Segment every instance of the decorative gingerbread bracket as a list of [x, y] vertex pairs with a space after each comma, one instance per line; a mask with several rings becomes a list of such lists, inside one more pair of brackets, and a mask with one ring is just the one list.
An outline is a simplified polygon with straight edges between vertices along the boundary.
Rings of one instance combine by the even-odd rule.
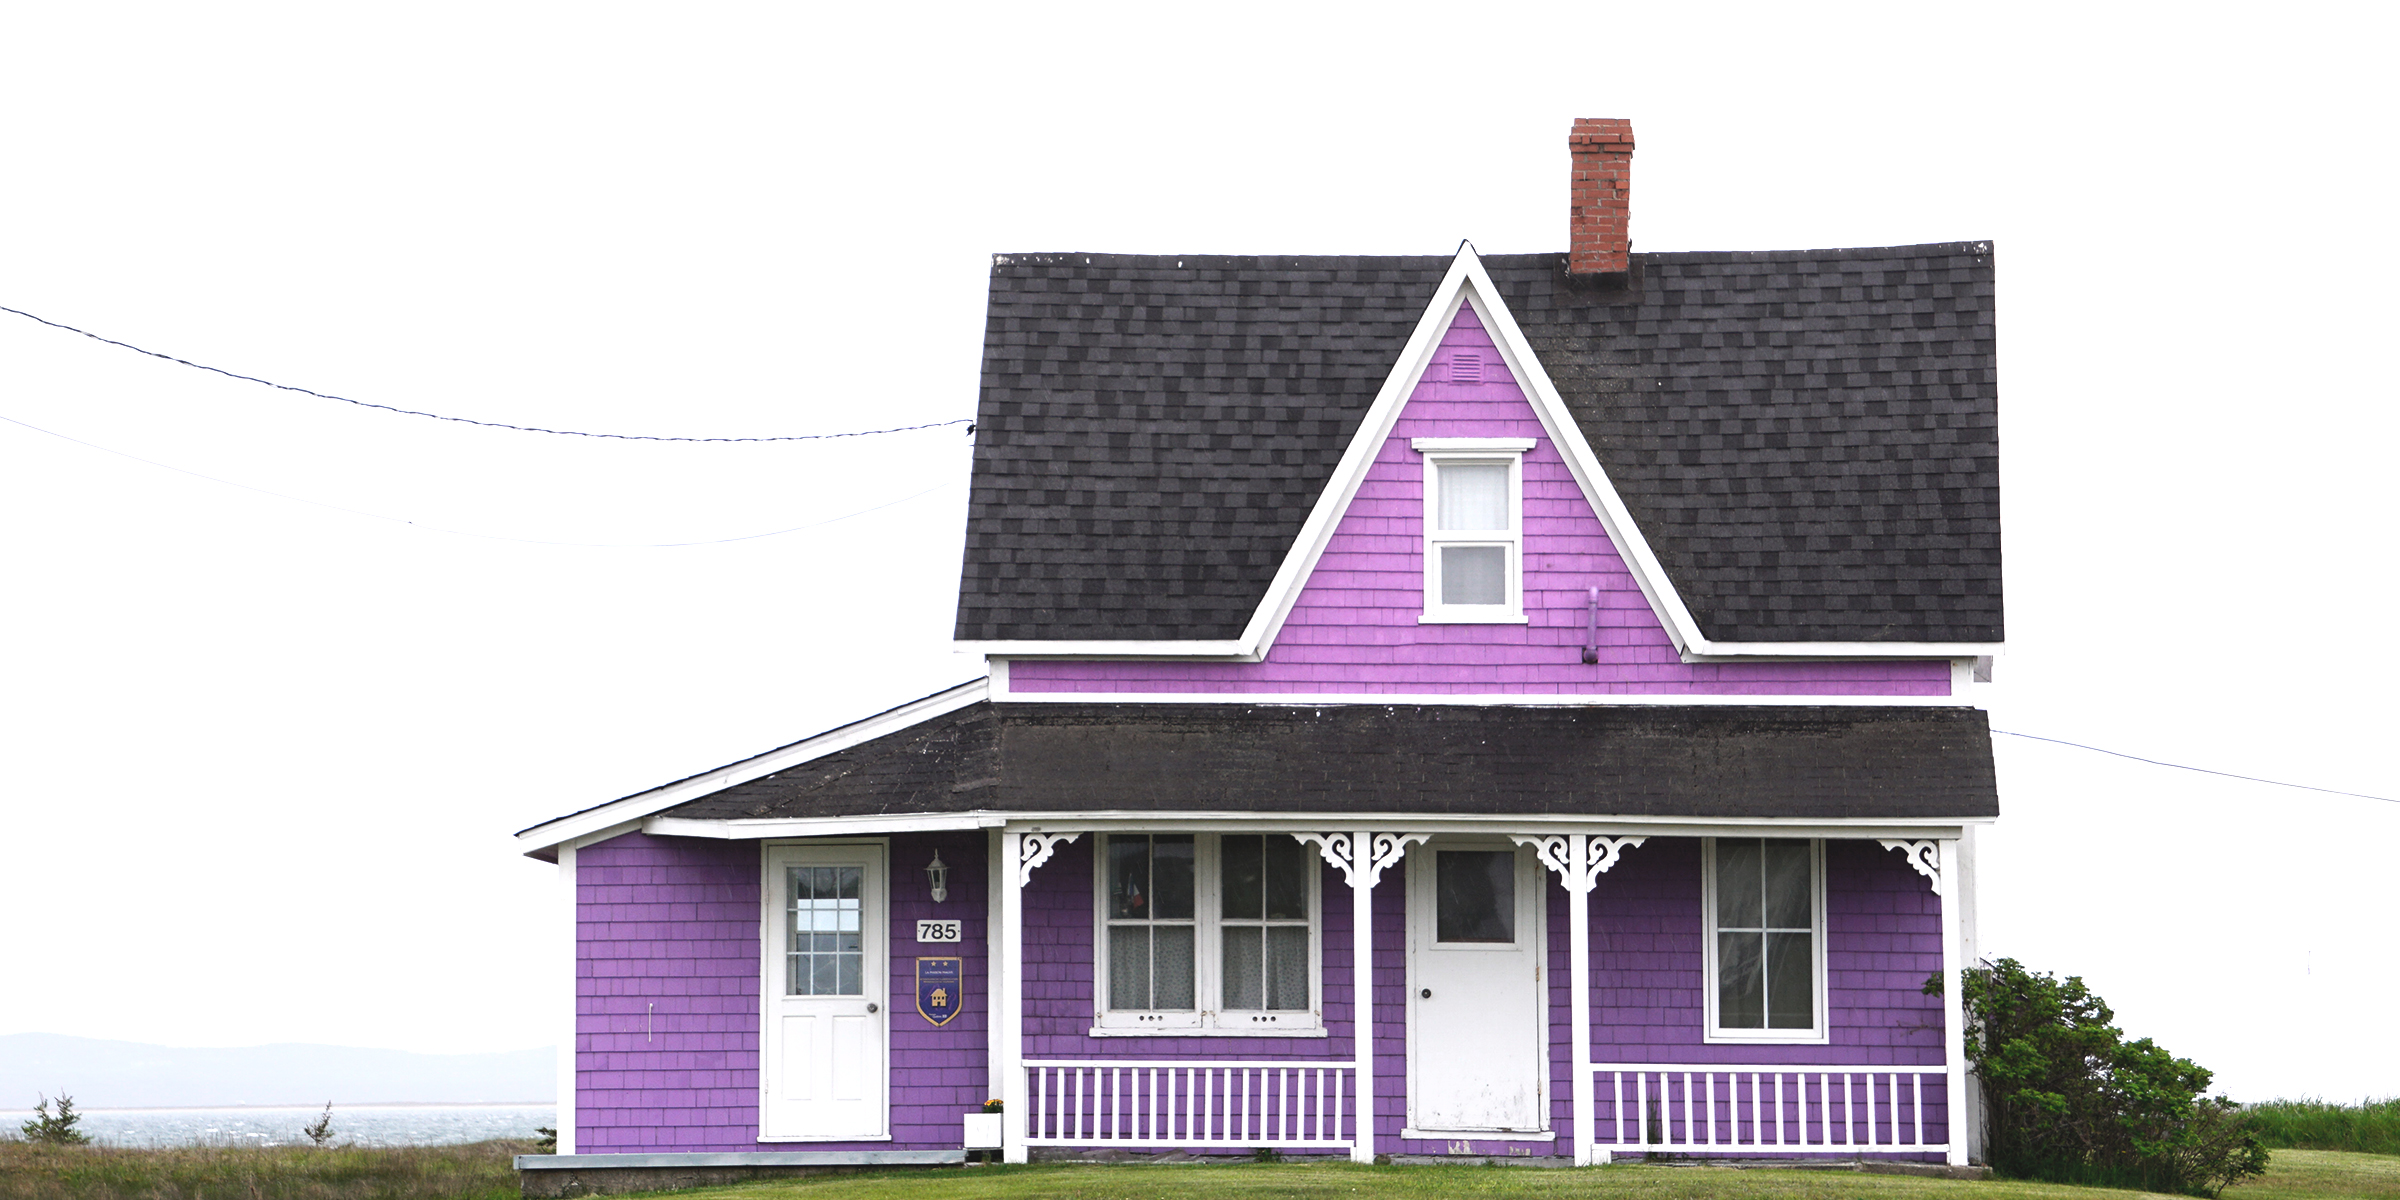
[[1351, 846], [1353, 834], [1337, 832], [1322, 833], [1297, 832], [1292, 834], [1302, 844], [1315, 846], [1326, 863], [1341, 871], [1350, 886], [1357, 887]]
[[1877, 839], [1884, 849], [1901, 851], [1915, 870], [1929, 879], [1935, 896], [1945, 895], [1945, 888], [1939, 842], [1934, 840]]
[[[1355, 889], [1361, 886], [1357, 871], [1357, 848], [1354, 844], [1359, 835], [1343, 832], [1296, 832], [1291, 835], [1302, 843], [1316, 846], [1324, 860], [1342, 871], [1349, 886]], [[1376, 832], [1366, 835], [1369, 863], [1364, 887], [1373, 888], [1386, 869], [1399, 860], [1409, 844], [1428, 841], [1429, 834]]]
[[1032, 873], [1050, 859], [1059, 845], [1072, 842], [1080, 836], [1079, 832], [1054, 834], [1028, 833], [1021, 835], [1020, 857], [1017, 866], [1017, 882], [1020, 887], [1028, 884]]
[[1602, 835], [1583, 835], [1583, 862], [1575, 862], [1576, 844], [1572, 835], [1512, 835], [1512, 842], [1532, 848], [1545, 867], [1559, 876], [1563, 886], [1576, 895], [1587, 894], [1596, 887], [1597, 878], [1615, 865], [1623, 849], [1642, 845], [1647, 837], [1612, 838]]

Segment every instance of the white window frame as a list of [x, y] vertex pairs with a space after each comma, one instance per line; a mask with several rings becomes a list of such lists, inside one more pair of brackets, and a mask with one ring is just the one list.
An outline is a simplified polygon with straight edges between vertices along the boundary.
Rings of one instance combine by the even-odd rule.
[[[1423, 456], [1422, 508], [1423, 612], [1419, 619], [1423, 624], [1528, 624], [1523, 603], [1523, 454], [1537, 444], [1530, 438], [1413, 438], [1410, 445]], [[1509, 468], [1507, 529], [1485, 531], [1446, 531], [1438, 529], [1439, 475], [1442, 465], [1504, 465]], [[1503, 603], [1491, 605], [1450, 605], [1442, 603], [1441, 548], [1447, 546], [1501, 546], [1505, 553]]]
[[1194, 1036], [1323, 1037], [1323, 945], [1322, 874], [1317, 853], [1303, 844], [1309, 947], [1308, 951], [1309, 1007], [1304, 1010], [1217, 1010], [1223, 996], [1222, 947], [1223, 909], [1221, 839], [1226, 836], [1292, 837], [1279, 831], [1260, 834], [1192, 832], [1178, 829], [1123, 831], [1122, 836], [1191, 835], [1194, 839], [1194, 1011], [1116, 1010], [1109, 1008], [1108, 842], [1114, 835], [1102, 835], [1094, 847], [1093, 902], [1093, 998], [1095, 1017], [1090, 1036]]
[[[1704, 1009], [1704, 1042], [1715, 1044], [1827, 1044], [1829, 1040], [1825, 856], [1823, 839], [1809, 839], [1811, 869], [1813, 1026], [1806, 1029], [1780, 1028], [1725, 1028], [1719, 1024], [1719, 977], [1717, 921], [1717, 837], [1703, 840], [1702, 938], [1704, 961], [1703, 999]], [[1761, 833], [1761, 837], [1778, 841], [1771, 833]]]

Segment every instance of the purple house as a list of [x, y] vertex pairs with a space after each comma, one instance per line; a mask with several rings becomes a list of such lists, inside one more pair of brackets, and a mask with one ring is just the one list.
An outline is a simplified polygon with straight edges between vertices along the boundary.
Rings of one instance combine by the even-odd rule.
[[534, 827], [519, 840], [566, 877], [578, 961], [556, 1157], [525, 1164], [591, 1186], [676, 1173], [961, 1160], [970, 1145], [1025, 1158], [1101, 1151], [1399, 1156], [1861, 1156], [1966, 1163], [1977, 1124], [1961, 1053], [1958, 969], [1975, 958], [1975, 830], [1999, 812], [1986, 716], [1970, 693], [2002, 641], [1992, 246], [1985, 242], [1788, 252], [1631, 254], [1627, 229], [1628, 122], [1575, 123], [1568, 253], [1433, 257], [995, 256], [956, 640], [988, 661], [987, 677], [758, 756]]

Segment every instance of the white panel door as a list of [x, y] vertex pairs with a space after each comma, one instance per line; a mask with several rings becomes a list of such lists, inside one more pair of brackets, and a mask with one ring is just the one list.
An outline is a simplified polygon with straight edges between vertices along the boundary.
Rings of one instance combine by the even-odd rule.
[[761, 1079], [761, 1140], [831, 1140], [884, 1137], [888, 1132], [886, 1103], [888, 976], [885, 957], [887, 934], [884, 847], [878, 843], [768, 848], [766, 855], [766, 914]]
[[1505, 843], [1438, 839], [1411, 849], [1407, 861], [1410, 921], [1410, 1127], [1442, 1133], [1538, 1133], [1547, 1129], [1547, 1024], [1540, 970], [1544, 943], [1541, 877], [1531, 854]]

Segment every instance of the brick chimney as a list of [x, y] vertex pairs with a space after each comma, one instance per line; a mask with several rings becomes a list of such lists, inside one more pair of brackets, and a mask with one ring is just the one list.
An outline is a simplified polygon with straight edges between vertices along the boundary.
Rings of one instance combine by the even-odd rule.
[[1568, 279], [1623, 287], [1629, 272], [1629, 217], [1630, 163], [1635, 141], [1629, 119], [1580, 118], [1574, 121], [1569, 140], [1572, 161]]

